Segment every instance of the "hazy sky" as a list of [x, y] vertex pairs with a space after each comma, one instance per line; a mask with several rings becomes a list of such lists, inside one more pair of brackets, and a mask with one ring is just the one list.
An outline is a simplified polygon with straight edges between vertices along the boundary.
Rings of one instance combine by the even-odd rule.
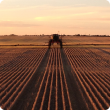
[[103, 34], [110, 35], [110, 3], [106, 0], [3, 0], [0, 4], [0, 33], [1, 35], [6, 34], [20, 34], [18, 35], [27, 34], [50, 34], [60, 32], [60, 34]]

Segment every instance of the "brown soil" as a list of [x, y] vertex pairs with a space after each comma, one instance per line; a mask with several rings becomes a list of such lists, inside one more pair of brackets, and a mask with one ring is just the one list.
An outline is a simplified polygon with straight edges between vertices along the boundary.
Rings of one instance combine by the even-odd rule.
[[[5, 50], [0, 50], [0, 57], [2, 57], [4, 61], [0, 60], [4, 63], [0, 65], [1, 76], [0, 83], [1, 84], [0, 91], [0, 106], [6, 110], [62, 110], [103, 110], [107, 109], [110, 105], [110, 68], [110, 48], [65, 48], [61, 49], [57, 48], [48, 49], [44, 48], [38, 48], [12, 49], [8, 48]], [[14, 54], [14, 51], [19, 50], [18, 54]], [[11, 55], [15, 57], [7, 57], [11, 54]], [[4, 59], [3, 55], [7, 56]]]

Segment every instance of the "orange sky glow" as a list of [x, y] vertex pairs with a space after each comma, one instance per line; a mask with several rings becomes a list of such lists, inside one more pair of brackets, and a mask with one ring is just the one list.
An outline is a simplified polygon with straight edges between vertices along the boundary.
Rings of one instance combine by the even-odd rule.
[[110, 35], [110, 13], [109, 15], [110, 9], [110, 5], [108, 1], [106, 0], [90, 0], [88, 3], [87, 0], [82, 0], [80, 4], [80, 0], [75, 0], [74, 2], [71, 0], [67, 1], [65, 0], [61, 0], [60, 2], [53, 0], [43, 0], [36, 0], [38, 1], [32, 0], [22, 0], [3, 0], [0, 4], [0, 35], [9, 34], [16, 34], [20, 35], [27, 34], [49, 34], [56, 33], [59, 31], [60, 34], [97, 34]]

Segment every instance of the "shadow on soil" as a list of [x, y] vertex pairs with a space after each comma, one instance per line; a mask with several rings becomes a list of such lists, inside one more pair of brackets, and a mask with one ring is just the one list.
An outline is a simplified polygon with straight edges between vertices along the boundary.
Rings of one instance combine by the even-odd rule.
[[28, 110], [31, 110], [34, 102], [33, 98], [34, 99], [35, 99], [36, 93], [37, 93], [39, 89], [38, 89], [42, 79], [44, 71], [45, 71], [45, 69], [48, 59], [49, 50], [47, 50], [46, 55], [45, 53], [44, 57], [37, 70], [34, 74], [24, 90], [21, 94], [19, 98], [17, 100], [13, 106], [10, 110], [27, 110], [28, 107]]
[[84, 92], [79, 90], [80, 89], [81, 89], [78, 83], [78, 81], [74, 73], [74, 70], [72, 75], [72, 71], [71, 66], [63, 50], [62, 48], [61, 53], [61, 55], [64, 69], [67, 82], [69, 92], [72, 106], [73, 110], [94, 110], [91, 108], [92, 109], [88, 109], [84, 100], [81, 94], [81, 92]]

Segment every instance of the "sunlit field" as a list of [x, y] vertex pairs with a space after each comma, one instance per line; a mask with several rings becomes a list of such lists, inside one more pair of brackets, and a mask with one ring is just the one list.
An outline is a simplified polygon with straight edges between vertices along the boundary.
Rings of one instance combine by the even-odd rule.
[[[29, 36], [0, 36], [0, 45], [48, 45], [48, 42], [50, 38], [50, 36], [45, 36], [43, 35], [39, 36], [41, 35], [37, 36], [33, 35], [34, 36], [30, 35], [31, 36], [27, 35]], [[110, 37], [100, 37], [84, 36], [62, 36], [63, 45], [68, 45], [83, 44], [110, 44]]]
[[[53, 45], [49, 50], [47, 45], [50, 38], [49, 36], [0, 36], [0, 106], [5, 110], [46, 110], [44, 109], [51, 110], [106, 110], [110, 105], [110, 44], [110, 37], [92, 37], [88, 36], [84, 37], [80, 36], [63, 36], [62, 39], [64, 47], [61, 50], [59, 46]], [[19, 46], [23, 44], [25, 46]]]

